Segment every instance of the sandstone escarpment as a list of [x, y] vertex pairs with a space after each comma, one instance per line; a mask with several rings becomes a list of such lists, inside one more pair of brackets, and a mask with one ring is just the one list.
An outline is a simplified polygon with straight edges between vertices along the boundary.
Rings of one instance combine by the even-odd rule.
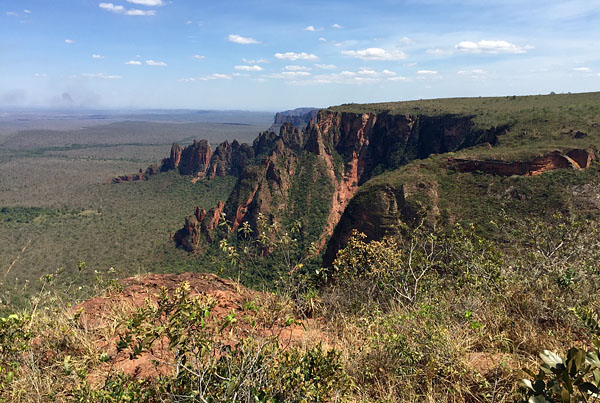
[[[398, 233], [422, 220], [432, 225], [440, 218], [439, 197], [439, 184], [435, 176], [429, 176], [423, 167], [415, 166], [404, 173], [400, 182], [382, 180], [365, 186], [349, 203], [329, 240], [324, 258], [324, 265], [331, 265], [338, 250], [344, 246], [354, 229], [365, 234], [370, 239], [380, 239], [384, 236]], [[573, 149], [564, 152], [556, 151], [522, 161], [507, 161], [459, 158], [450, 158], [440, 163], [439, 170], [448, 172], [471, 173], [477, 172], [500, 177], [530, 177], [558, 169], [579, 170], [589, 168], [596, 157], [593, 150]], [[507, 206], [511, 206], [510, 199], [525, 209], [536, 209], [536, 200], [526, 193], [518, 192], [510, 181], [503, 183], [496, 179], [499, 192], [508, 199]], [[595, 198], [589, 196], [594, 186], [578, 186], [574, 192], [576, 197], [581, 198], [577, 205], [583, 206], [596, 203]], [[463, 188], [454, 191], [477, 194], [473, 189]], [[499, 198], [495, 193], [487, 190], [491, 198]], [[459, 194], [455, 193], [451, 196], [456, 200], [461, 200]], [[481, 205], [487, 202], [479, 197], [475, 196]], [[489, 179], [485, 185], [479, 184], [485, 188], [491, 187]], [[548, 197], [542, 192], [539, 196], [542, 200]], [[452, 177], [445, 180], [452, 182], [456, 180]], [[462, 217], [470, 221], [474, 217]], [[446, 204], [454, 202], [446, 200]], [[571, 205], [572, 201], [565, 204]]]
[[380, 239], [386, 235], [398, 234], [407, 229], [407, 226], [414, 226], [424, 219], [431, 221], [435, 219], [440, 212], [437, 205], [438, 193], [438, 183], [434, 181], [407, 183], [396, 186], [387, 185], [375, 187], [372, 191], [361, 193], [352, 198], [336, 226], [327, 246], [324, 257], [324, 263], [327, 267], [332, 263], [338, 250], [345, 245], [354, 229], [367, 235], [368, 239]]
[[328, 165], [335, 167], [334, 154], [340, 155], [344, 161], [343, 167], [337, 181], [331, 210], [319, 243], [322, 247], [332, 234], [348, 204], [360, 185], [372, 177], [387, 170], [396, 168], [416, 159], [422, 159], [434, 154], [449, 152], [483, 143], [495, 144], [499, 135], [506, 131], [508, 127], [492, 127], [487, 130], [475, 129], [471, 117], [449, 115], [436, 117], [422, 116], [366, 113], [362, 114], [323, 111], [319, 116], [319, 120], [311, 129], [307, 147], [328, 161]]
[[[430, 116], [397, 115], [389, 113], [349, 113], [326, 110], [320, 112], [316, 121], [311, 121], [302, 132], [289, 123], [282, 124], [279, 135], [272, 132], [262, 133], [254, 142], [252, 148], [257, 160], [254, 165], [248, 165], [241, 175], [224, 208], [227, 219], [231, 221], [233, 230], [247, 220], [254, 228], [258, 215], [262, 214], [272, 220], [290, 217], [317, 216], [310, 223], [313, 241], [320, 247], [324, 246], [359, 186], [370, 178], [387, 170], [394, 169], [415, 159], [425, 158], [432, 154], [453, 151], [486, 142], [494, 144], [507, 127], [492, 127], [487, 130], [475, 129], [471, 116]], [[192, 218], [187, 219], [185, 229], [195, 225], [195, 232], [202, 232], [199, 221]], [[180, 244], [188, 250], [188, 245]]]
[[201, 242], [202, 237], [205, 236], [212, 241], [215, 230], [219, 224], [224, 207], [224, 203], [220, 202], [207, 212], [203, 209], [196, 207], [193, 215], [186, 217], [184, 227], [179, 230], [174, 234], [173, 239], [175, 243], [184, 249], [191, 252], [195, 250]]

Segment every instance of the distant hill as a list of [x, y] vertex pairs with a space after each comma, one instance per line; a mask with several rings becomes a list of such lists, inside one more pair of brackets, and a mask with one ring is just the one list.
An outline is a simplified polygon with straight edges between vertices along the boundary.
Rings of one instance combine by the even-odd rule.
[[276, 132], [278, 132], [281, 126], [285, 123], [290, 123], [297, 127], [297, 128], [302, 129], [309, 124], [312, 119], [316, 119], [319, 109], [315, 108], [295, 108], [297, 109], [280, 112], [276, 114], [274, 119], [273, 124], [269, 130]]

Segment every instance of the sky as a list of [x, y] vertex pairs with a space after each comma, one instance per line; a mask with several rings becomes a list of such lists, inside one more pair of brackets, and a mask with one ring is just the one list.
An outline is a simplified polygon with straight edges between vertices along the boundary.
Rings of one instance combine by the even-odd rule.
[[323, 107], [345, 103], [386, 102], [419, 99], [472, 96], [493, 96], [600, 91], [600, 0], [403, 0], [318, 0], [242, 0], [237, 1], [175, 0], [0, 0], [0, 108], [141, 108], [230, 109], [274, 111], [306, 106]]

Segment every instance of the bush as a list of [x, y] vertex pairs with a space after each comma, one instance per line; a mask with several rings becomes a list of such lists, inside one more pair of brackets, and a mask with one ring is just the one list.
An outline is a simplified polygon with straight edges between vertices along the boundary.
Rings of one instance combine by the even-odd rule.
[[[144, 386], [144, 398], [150, 401], [157, 397], [180, 401], [231, 402], [319, 402], [326, 401], [337, 395], [344, 395], [348, 389], [348, 381], [343, 369], [339, 353], [334, 350], [324, 351], [320, 344], [306, 351], [295, 348], [283, 348], [276, 337], [258, 338], [249, 337], [238, 341], [225, 341], [222, 334], [225, 329], [235, 326], [237, 320], [233, 314], [226, 315], [218, 324], [211, 315], [216, 302], [203, 296], [190, 296], [188, 284], [184, 283], [170, 296], [164, 288], [160, 294], [157, 307], [149, 306], [139, 309], [126, 323], [127, 330], [119, 337], [118, 349], [130, 351], [130, 358], [150, 352], [157, 341], [166, 340], [172, 359], [155, 356], [157, 364], [175, 369], [172, 375], [166, 375]], [[88, 396], [102, 396], [108, 394], [114, 398], [125, 393], [139, 397], [138, 387], [134, 380], [119, 378], [117, 388], [114, 379], [110, 377], [100, 391], [87, 390]]]

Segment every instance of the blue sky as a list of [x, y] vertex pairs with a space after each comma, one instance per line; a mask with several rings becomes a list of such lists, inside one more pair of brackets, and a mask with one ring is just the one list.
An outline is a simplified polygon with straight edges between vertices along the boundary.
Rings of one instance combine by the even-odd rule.
[[600, 91], [600, 0], [527, 1], [505, 0], [446, 0], [300, 1], [108, 0], [0, 0], [0, 107], [165, 108], [279, 110], [302, 106], [322, 107], [349, 102], [379, 102], [426, 98]]

